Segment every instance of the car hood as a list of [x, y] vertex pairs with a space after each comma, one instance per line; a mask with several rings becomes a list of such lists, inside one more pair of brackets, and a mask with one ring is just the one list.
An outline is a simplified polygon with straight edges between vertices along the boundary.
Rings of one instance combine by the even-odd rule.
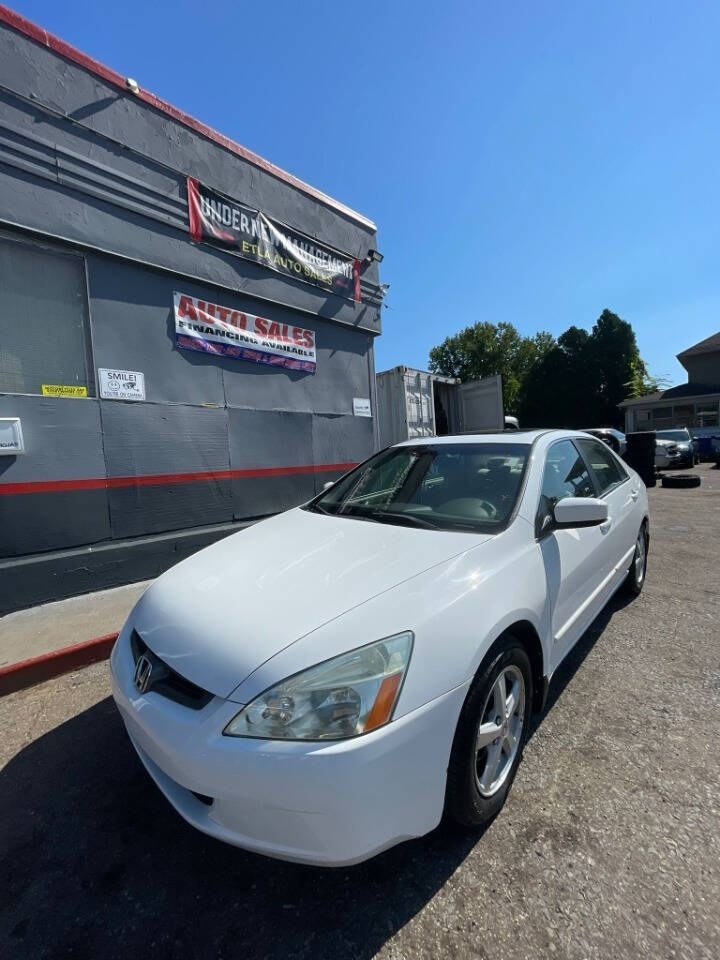
[[265, 661], [320, 626], [406, 580], [483, 543], [490, 535], [426, 530], [317, 514], [299, 508], [256, 524], [197, 553], [162, 575], [142, 596], [131, 616], [131, 624], [151, 650], [182, 676], [218, 696], [226, 697]]

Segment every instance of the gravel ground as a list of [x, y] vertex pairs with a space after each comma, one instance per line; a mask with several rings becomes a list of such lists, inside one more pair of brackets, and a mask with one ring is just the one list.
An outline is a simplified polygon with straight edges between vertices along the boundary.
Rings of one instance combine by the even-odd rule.
[[2, 729], [0, 793], [0, 954], [5, 958], [275, 958], [436, 958], [440, 956], [494, 958], [720, 958], [720, 573], [720, 472], [703, 465], [700, 490], [653, 490], [650, 567], [644, 593], [633, 603], [614, 601], [579, 644], [553, 680], [548, 708], [536, 727], [505, 809], [483, 835], [446, 826], [357, 867], [333, 871], [288, 865], [239, 851], [197, 833], [176, 815], [141, 768], [108, 695], [107, 664], [100, 664], [0, 700]]

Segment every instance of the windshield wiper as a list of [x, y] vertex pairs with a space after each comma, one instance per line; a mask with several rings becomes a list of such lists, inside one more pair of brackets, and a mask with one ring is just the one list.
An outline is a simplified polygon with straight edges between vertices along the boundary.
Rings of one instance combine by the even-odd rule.
[[357, 515], [381, 522], [393, 523], [436, 530], [437, 526], [433, 523], [418, 515], [407, 513], [376, 510], [371, 510]]
[[313, 512], [317, 512], [326, 515], [336, 515], [336, 510], [330, 510], [326, 507], [323, 506], [318, 503], [316, 503], [306, 508]]

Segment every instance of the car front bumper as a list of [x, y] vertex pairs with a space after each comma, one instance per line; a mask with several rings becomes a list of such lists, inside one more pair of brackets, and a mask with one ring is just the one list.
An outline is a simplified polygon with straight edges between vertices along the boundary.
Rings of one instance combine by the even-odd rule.
[[222, 736], [222, 731], [242, 705], [216, 697], [200, 711], [184, 707], [155, 692], [140, 694], [133, 685], [133, 660], [124, 630], [110, 657], [113, 695], [135, 749], [151, 777], [178, 812], [196, 828], [228, 843], [274, 857], [317, 865], [340, 866], [362, 861], [403, 840], [425, 834], [439, 823], [443, 811], [447, 766], [455, 727], [468, 685], [462, 686], [369, 734], [349, 740], [332, 742], [286, 742]]

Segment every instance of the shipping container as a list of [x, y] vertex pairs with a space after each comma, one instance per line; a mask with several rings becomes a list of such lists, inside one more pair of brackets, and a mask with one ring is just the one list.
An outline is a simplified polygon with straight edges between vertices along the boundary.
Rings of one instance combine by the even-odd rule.
[[381, 449], [404, 440], [436, 436], [497, 431], [504, 429], [502, 377], [496, 376], [466, 383], [455, 379], [401, 365], [376, 375], [376, 396], [379, 445]]

